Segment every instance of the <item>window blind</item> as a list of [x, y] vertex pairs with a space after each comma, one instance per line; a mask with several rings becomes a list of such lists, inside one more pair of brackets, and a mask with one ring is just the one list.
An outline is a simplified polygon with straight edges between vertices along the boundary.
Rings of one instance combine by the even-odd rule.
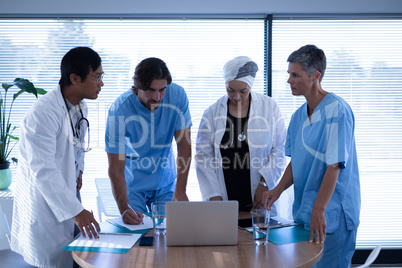
[[304, 97], [293, 97], [287, 82], [288, 77], [287, 70], [288, 66], [287, 59], [291, 52], [306, 44], [314, 44], [325, 51], [327, 58], [327, 68], [322, 83], [323, 89], [337, 94], [346, 100], [354, 111], [356, 125], [355, 133], [360, 175], [362, 204], [360, 217], [361, 223], [358, 231], [357, 248], [371, 248], [378, 243], [389, 248], [402, 248], [402, 167], [401, 163], [402, 157], [402, 20], [330, 19], [314, 19], [280, 18], [272, 21], [272, 96], [279, 104], [287, 125], [293, 112], [305, 102]]
[[[104, 132], [107, 113], [110, 104], [122, 93], [130, 88], [135, 65], [142, 59], [152, 56], [161, 58], [167, 63], [175, 82], [183, 86], [188, 94], [193, 124], [192, 130], [193, 156], [198, 125], [204, 109], [225, 93], [222, 71], [223, 64], [236, 56], [246, 55], [255, 60], [260, 68], [253, 89], [258, 92], [264, 92], [264, 21], [259, 19], [170, 19], [166, 20], [138, 19], [0, 19], [0, 82], [12, 82], [16, 76], [29, 79], [38, 87], [52, 90], [60, 78], [59, 64], [63, 55], [71, 48], [77, 46], [91, 46], [101, 55], [106, 74], [102, 91], [96, 101], [88, 101], [92, 151], [87, 153], [82, 197], [85, 208], [96, 211], [96, 188], [92, 180], [98, 177], [107, 177], [107, 161], [104, 149]], [[287, 81], [287, 57], [291, 52], [308, 43], [315, 44], [326, 52], [328, 63], [327, 70], [322, 84], [324, 88], [341, 96], [352, 106], [356, 120], [356, 136], [362, 195], [361, 223], [357, 237], [358, 248], [369, 248], [377, 244], [392, 248], [401, 248], [402, 234], [401, 183], [402, 167], [402, 130], [402, 19], [375, 20], [347, 19], [316, 19], [278, 18], [274, 16], [272, 28], [272, 95], [279, 105], [287, 126], [293, 112], [304, 102], [304, 98], [292, 97]], [[12, 122], [17, 126], [34, 99], [32, 95], [22, 94], [14, 104]], [[201, 200], [195, 173], [194, 163], [192, 163], [187, 190], [190, 201]], [[11, 155], [17, 157], [18, 144]], [[17, 90], [11, 88], [10, 96]], [[18, 127], [14, 134], [18, 135]]]
[[[225, 63], [236, 56], [245, 55], [253, 59], [258, 65], [260, 70], [257, 75], [253, 88], [256, 92], [264, 92], [264, 19], [173, 19], [161, 20], [143, 19], [0, 19], [0, 82], [12, 82], [16, 76], [27, 78], [37, 86], [52, 91], [60, 78], [59, 65], [64, 54], [70, 49], [76, 46], [90, 46], [101, 55], [105, 75], [103, 88], [96, 101], [87, 100], [89, 112], [88, 119], [90, 123], [90, 146], [92, 150], [86, 154], [85, 169], [83, 178], [82, 201], [85, 207], [96, 212], [96, 188], [94, 184], [94, 178], [108, 177], [107, 170], [108, 165], [105, 151], [104, 136], [107, 112], [112, 102], [121, 94], [131, 88], [135, 66], [143, 59], [149, 57], [158, 57], [165, 61], [172, 74], [173, 82], [183, 86], [188, 95], [193, 124], [191, 137], [192, 141], [193, 157], [195, 153], [195, 141], [200, 120], [205, 109], [226, 93], [222, 70]], [[18, 125], [23, 116], [34, 101], [34, 96], [23, 95], [15, 103], [12, 120], [13, 124]], [[201, 200], [193, 159], [188, 181], [187, 194], [191, 201]], [[12, 155], [17, 157], [18, 145]], [[19, 128], [14, 134], [18, 135]]]

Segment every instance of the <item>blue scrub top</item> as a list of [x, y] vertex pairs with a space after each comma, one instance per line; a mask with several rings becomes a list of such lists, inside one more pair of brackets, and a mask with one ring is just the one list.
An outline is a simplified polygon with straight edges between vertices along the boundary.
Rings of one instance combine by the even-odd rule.
[[153, 113], [144, 106], [138, 99], [137, 95], [130, 90], [119, 96], [109, 109], [105, 136], [106, 152], [116, 154], [126, 154], [125, 177], [129, 195], [131, 191], [140, 192], [152, 190], [158, 190], [172, 183], [176, 178], [176, 168], [175, 161], [172, 149], [172, 142], [175, 131], [191, 127], [192, 125], [191, 118], [188, 106], [189, 104], [186, 93], [182, 87], [173, 83], [167, 86], [166, 92], [158, 108]]
[[315, 109], [310, 121], [307, 111], [307, 103], [303, 104], [292, 116], [288, 129], [285, 151], [286, 155], [291, 157], [295, 198], [293, 206], [293, 216], [295, 221], [309, 229], [312, 210], [326, 170], [329, 165], [340, 163], [341, 168], [333, 195], [325, 211], [325, 215], [327, 223], [327, 232], [332, 233], [338, 228], [341, 210], [344, 211], [348, 230], [354, 230], [359, 226], [360, 203], [360, 187], [358, 166], [354, 133], [355, 122], [353, 113], [349, 105], [342, 98], [332, 93], [328, 93]]

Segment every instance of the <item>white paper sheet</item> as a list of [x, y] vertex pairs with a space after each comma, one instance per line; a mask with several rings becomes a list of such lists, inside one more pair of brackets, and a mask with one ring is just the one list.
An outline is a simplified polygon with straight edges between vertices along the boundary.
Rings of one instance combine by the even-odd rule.
[[107, 222], [124, 227], [132, 231], [142, 230], [145, 229], [149, 229], [153, 228], [153, 224], [152, 219], [146, 216], [144, 216], [143, 220], [143, 224], [133, 225], [125, 224], [122, 219], [121, 217], [107, 219]]
[[81, 236], [76, 239], [67, 246], [72, 247], [83, 247], [104, 248], [111, 248], [126, 249], [130, 249], [138, 240], [141, 236], [141, 234], [99, 234], [99, 239], [94, 239], [84, 238]]

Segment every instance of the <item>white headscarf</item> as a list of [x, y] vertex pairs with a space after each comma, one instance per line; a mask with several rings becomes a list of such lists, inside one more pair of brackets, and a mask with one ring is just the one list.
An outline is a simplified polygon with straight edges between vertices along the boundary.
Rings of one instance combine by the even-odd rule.
[[234, 80], [241, 81], [249, 85], [250, 88], [252, 88], [258, 68], [257, 64], [248, 57], [246, 56], [239, 56], [231, 60], [226, 63], [223, 68], [223, 76], [226, 84], [227, 83]]

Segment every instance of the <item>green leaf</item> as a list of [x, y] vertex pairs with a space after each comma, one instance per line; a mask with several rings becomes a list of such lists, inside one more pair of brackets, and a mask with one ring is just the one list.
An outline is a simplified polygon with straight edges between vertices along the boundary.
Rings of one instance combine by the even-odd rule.
[[2, 83], [3, 90], [4, 89], [5, 89], [6, 93], [8, 89], [14, 85], [15, 84], [12, 84]]
[[22, 88], [19, 92], [14, 94], [13, 96], [13, 100], [14, 100], [20, 95], [25, 92]]
[[12, 157], [11, 160], [16, 164], [18, 164], [18, 159], [14, 157]]
[[17, 141], [20, 139], [18, 137], [11, 135], [7, 133], [7, 137], [8, 136], [12, 139]]
[[44, 95], [48, 92], [47, 91], [41, 88], [36, 88], [38, 94], [43, 95]]
[[[10, 153], [13, 149], [19, 140], [18, 136], [11, 135], [16, 128], [16, 126], [13, 127], [11, 123], [9, 123], [10, 118], [12, 115], [12, 111], [11, 111], [13, 103], [18, 96], [25, 92], [30, 93], [34, 95], [38, 98], [38, 94], [43, 95], [48, 92], [41, 88], [36, 88], [29, 80], [22, 78], [16, 78], [12, 84], [2, 83], [2, 87], [5, 91], [4, 98], [6, 98], [8, 89], [15, 85], [20, 89], [17, 93], [13, 95], [13, 100], [10, 104], [10, 109], [8, 113], [3, 106], [7, 100], [3, 98], [3, 92], [0, 92], [0, 163], [8, 163], [8, 157]], [[10, 158], [15, 164], [19, 161], [15, 158]], [[12, 143], [11, 147], [8, 146]]]
[[[13, 83], [19, 88], [24, 91], [30, 93], [34, 94], [37, 98], [37, 91], [34, 85], [28, 79], [20, 78], [16, 78]], [[17, 97], [19, 95], [18, 93]], [[15, 96], [14, 100], [16, 98]]]

